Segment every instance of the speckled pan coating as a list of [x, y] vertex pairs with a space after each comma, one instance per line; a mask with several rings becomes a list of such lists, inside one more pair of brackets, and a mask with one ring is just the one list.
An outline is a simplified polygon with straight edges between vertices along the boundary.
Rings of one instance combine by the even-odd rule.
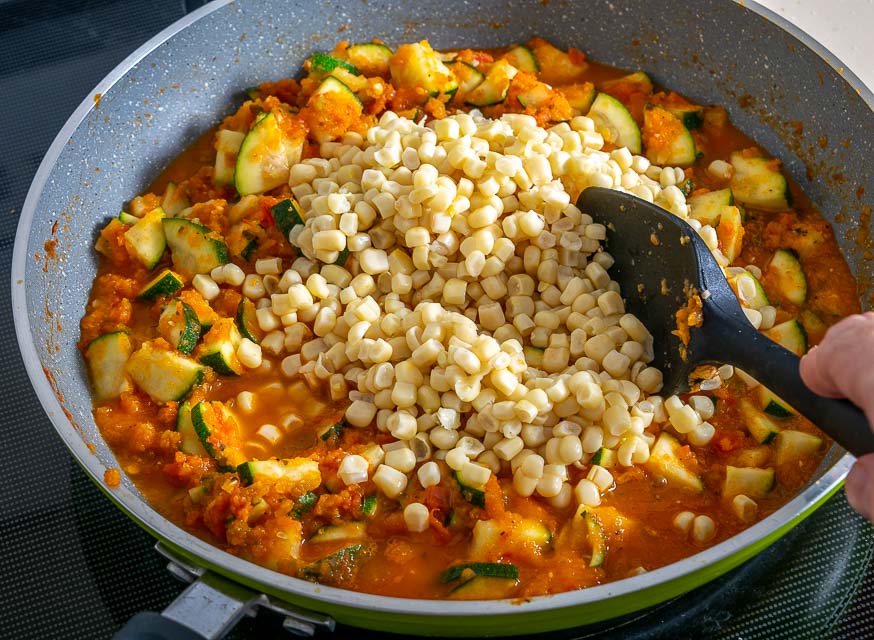
[[[376, 37], [393, 44], [427, 37], [436, 48], [503, 45], [540, 35], [564, 46], [577, 46], [596, 59], [628, 69], [644, 68], [659, 82], [702, 102], [726, 105], [735, 123], [784, 161], [790, 172], [831, 221], [859, 279], [870, 290], [873, 262], [862, 257], [873, 228], [867, 211], [874, 197], [867, 181], [874, 172], [874, 118], [871, 95], [834, 57], [801, 33], [790, 34], [782, 20], [756, 5], [717, 0], [647, 2], [643, 0], [468, 2], [332, 2], [244, 1], [214, 3], [174, 25], [138, 50], [94, 90], [103, 96], [80, 106], [62, 131], [39, 170], [24, 207], [15, 247], [12, 281], [16, 327], [28, 372], [55, 427], [85, 470], [99, 482], [105, 468], [117, 465], [94, 427], [83, 364], [76, 349], [79, 322], [97, 265], [92, 247], [98, 229], [161, 171], [168, 161], [220, 117], [235, 110], [245, 86], [294, 74], [310, 51], [330, 49], [338, 38], [360, 41]], [[595, 621], [659, 602], [719, 575], [771, 541], [838, 486], [850, 463], [834, 449], [817, 481], [783, 509], [743, 534], [683, 562], [626, 581], [524, 603], [428, 603], [354, 594], [286, 578], [224, 554], [171, 525], [145, 504], [128, 479], [110, 496], [144, 527], [207, 566], [341, 620], [375, 628], [458, 635], [478, 635], [552, 629]]]

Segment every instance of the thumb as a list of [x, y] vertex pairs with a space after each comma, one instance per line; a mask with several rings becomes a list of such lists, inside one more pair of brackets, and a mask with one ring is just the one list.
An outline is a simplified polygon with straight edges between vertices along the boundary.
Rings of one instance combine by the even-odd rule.
[[851, 506], [870, 521], [874, 522], [874, 474], [874, 454], [869, 454], [857, 460], [847, 477], [845, 487], [848, 500]]

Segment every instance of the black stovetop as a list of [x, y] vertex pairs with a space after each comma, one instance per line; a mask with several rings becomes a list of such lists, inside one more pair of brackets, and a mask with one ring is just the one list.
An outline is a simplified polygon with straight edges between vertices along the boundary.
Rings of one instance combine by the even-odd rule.
[[[6, 283], [0, 290], [0, 333], [2, 372], [2, 465], [0, 479], [0, 638], [107, 638], [138, 610], [162, 610], [183, 588], [165, 569], [165, 563], [152, 548], [154, 541], [109, 502], [74, 463], [50, 425], [27, 381], [12, 327], [9, 276], [13, 242], [19, 212], [32, 177], [46, 149], [70, 113], [108, 71], [153, 34], [201, 4], [201, 0], [53, 0], [40, 2], [0, 0], [0, 236], [0, 268]], [[874, 638], [871, 614], [874, 609], [874, 528], [850, 510], [841, 492], [807, 522], [751, 562], [711, 584], [650, 611], [589, 628], [551, 634], [549, 638], [707, 638], [752, 640], [756, 638]], [[286, 637], [276, 616], [263, 613], [240, 624], [231, 637]], [[387, 637], [340, 627], [334, 637]]]

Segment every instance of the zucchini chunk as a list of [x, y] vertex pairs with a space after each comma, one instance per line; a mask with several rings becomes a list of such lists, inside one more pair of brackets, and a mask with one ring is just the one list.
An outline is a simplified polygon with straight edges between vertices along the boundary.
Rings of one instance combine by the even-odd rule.
[[128, 226], [136, 224], [140, 219], [140, 218], [124, 211], [122, 211], [118, 214], [117, 219], [118, 221]]
[[158, 333], [179, 351], [187, 355], [193, 351], [201, 334], [201, 327], [195, 311], [189, 304], [176, 299], [164, 308], [158, 321]]
[[126, 370], [136, 385], [145, 392], [157, 403], [182, 400], [194, 386], [202, 381], [204, 373], [203, 366], [178, 352], [156, 347], [152, 342], [146, 342], [129, 357]]
[[245, 133], [226, 129], [217, 130], [215, 144], [217, 153], [214, 166], [213, 181], [216, 185], [234, 185], [235, 168], [239, 152], [246, 135]]
[[537, 59], [531, 49], [523, 45], [516, 45], [509, 50], [502, 58], [509, 62], [512, 66], [521, 71], [534, 74], [540, 72], [540, 66]]
[[506, 100], [512, 80], [518, 70], [505, 60], [498, 60], [492, 66], [481, 83], [466, 95], [465, 102], [471, 105], [481, 107], [502, 103]]
[[[603, 565], [606, 557], [606, 538], [600, 521], [595, 512], [590, 509], [580, 509], [578, 512], [579, 518], [585, 523], [586, 531], [586, 537], [591, 548], [592, 555], [589, 564], [590, 567], [598, 567]], [[574, 522], [577, 523], [578, 519], [575, 518]]]
[[750, 207], [766, 211], [783, 211], [789, 208], [791, 201], [787, 180], [780, 170], [780, 164], [779, 160], [760, 157], [746, 157], [743, 152], [735, 152], [730, 155], [730, 162], [734, 169], [734, 174], [729, 185], [737, 200]]
[[733, 262], [742, 251], [744, 232], [743, 223], [743, 219], [739, 208], [735, 206], [723, 207], [719, 222], [716, 228], [716, 232], [721, 250], [729, 262]]
[[594, 85], [590, 82], [586, 82], [559, 87], [555, 89], [563, 95], [572, 109], [575, 115], [587, 114], [590, 110], [597, 94]]
[[659, 106], [667, 110], [680, 119], [684, 126], [690, 130], [698, 128], [703, 124], [704, 108], [700, 105], [695, 104], [690, 102], [678, 94], [671, 92], [661, 92], [653, 96], [652, 101]]
[[240, 375], [246, 370], [235, 354], [242, 341], [242, 337], [234, 319], [221, 317], [203, 337], [203, 341], [197, 352], [198, 360], [203, 364], [211, 367], [217, 372], [224, 375]]
[[321, 482], [321, 476], [317, 462], [307, 458], [279, 459], [248, 461], [238, 465], [237, 470], [244, 485], [247, 486], [256, 481], [264, 480], [271, 481], [285, 480], [298, 485], [302, 491], [307, 492], [317, 487]]
[[348, 546], [303, 567], [297, 572], [300, 578], [327, 584], [342, 584], [353, 576], [362, 562], [368, 558], [373, 552], [373, 545], [361, 542]]
[[796, 317], [792, 319], [777, 325], [763, 333], [797, 355], [802, 356], [807, 350], [807, 335], [804, 328]]
[[308, 492], [299, 497], [295, 503], [295, 505], [291, 511], [291, 516], [297, 519], [300, 519], [314, 507], [318, 501], [318, 495], [311, 491]]
[[743, 275], [752, 279], [754, 283], [755, 292], [751, 297], [743, 301], [744, 305], [753, 309], [760, 309], [765, 306], [770, 305], [770, 301], [760, 281], [752, 273], [747, 271], [743, 274], [729, 277], [729, 283], [740, 300], [740, 296], [737, 289], [737, 280], [739, 275]]
[[195, 290], [191, 289], [180, 292], [179, 297], [182, 301], [192, 307], [196, 314], [201, 327], [201, 335], [206, 334], [219, 319], [218, 314], [211, 308], [206, 300]]
[[697, 157], [697, 150], [691, 134], [679, 118], [669, 111], [658, 106], [648, 105], [644, 111], [644, 122], [642, 136], [643, 145], [648, 159], [655, 164], [663, 166], [678, 166], [683, 167], [692, 165]]
[[376, 494], [373, 494], [363, 497], [361, 509], [362, 514], [368, 517], [372, 517], [376, 515], [378, 504], [378, 498]]
[[[235, 187], [241, 196], [269, 191], [288, 182], [291, 166], [300, 161], [304, 141], [303, 130], [293, 136], [280, 121], [281, 115], [271, 111], [257, 119], [241, 144], [235, 165], [234, 180]], [[327, 78], [314, 95], [319, 94]], [[333, 81], [342, 85], [337, 79]]]
[[673, 436], [666, 432], [662, 432], [652, 449], [650, 457], [646, 464], [646, 468], [655, 475], [663, 478], [672, 486], [700, 493], [704, 488], [701, 478], [686, 468], [680, 459], [679, 452], [682, 446]]
[[754, 499], [765, 497], [775, 484], [775, 470], [771, 468], [766, 469], [750, 467], [736, 467], [728, 465], [726, 469], [726, 477], [722, 489], [722, 497], [727, 500], [737, 495], [742, 494]]
[[537, 84], [523, 92], [518, 94], [516, 98], [521, 106], [525, 109], [529, 107], [536, 110], [553, 98], [555, 91], [545, 83], [538, 82]]
[[100, 336], [89, 343], [85, 352], [85, 358], [95, 396], [95, 400], [99, 402], [116, 398], [122, 393], [130, 390], [130, 385], [125, 370], [126, 364], [133, 350], [130, 337], [126, 331], [117, 331]]
[[601, 85], [601, 90], [617, 97], [622, 98], [634, 94], [641, 94], [649, 97], [653, 92], [653, 85], [649, 75], [642, 71], [638, 71], [616, 79], [604, 81]]
[[722, 214], [723, 206], [734, 206], [734, 198], [730, 189], [726, 188], [696, 195], [689, 198], [688, 202], [690, 207], [690, 216], [703, 224], [707, 224], [716, 227]]
[[126, 231], [123, 238], [125, 246], [129, 253], [148, 269], [154, 268], [161, 259], [167, 244], [162, 226], [162, 220], [166, 217], [162, 208], [158, 207], [141, 218]]
[[807, 298], [807, 280], [797, 255], [794, 251], [787, 249], [778, 249], [767, 266], [767, 272], [771, 276], [785, 299], [798, 306], [803, 305]]
[[499, 557], [506, 552], [523, 548], [546, 549], [552, 542], [552, 534], [546, 526], [534, 519], [523, 518], [515, 514], [507, 514], [506, 518], [477, 521], [473, 529], [470, 550], [471, 557], [475, 559], [485, 559], [493, 557]]
[[398, 87], [421, 87], [432, 97], [451, 97], [457, 90], [459, 86], [452, 71], [446, 66], [427, 41], [401, 45], [390, 59], [389, 64], [390, 73], [393, 84]]
[[506, 598], [510, 596], [518, 583], [518, 579], [480, 576], [476, 576], [471, 579], [459, 585], [448, 594], [449, 598], [455, 600], [493, 600]]
[[642, 149], [640, 129], [628, 109], [617, 99], [605, 93], [598, 93], [587, 115], [595, 121], [596, 128], [602, 135], [606, 141], [617, 147], [626, 147], [634, 154], [640, 154]]
[[739, 406], [741, 415], [749, 433], [756, 441], [762, 444], [770, 444], [782, 429], [776, 423], [758, 409], [748, 399], [741, 399]]
[[228, 250], [224, 241], [204, 225], [182, 218], [165, 218], [163, 221], [164, 233], [170, 248], [174, 267], [183, 277], [190, 278], [198, 274], [210, 273], [213, 268], [229, 262]]
[[167, 217], [173, 217], [191, 206], [186, 194], [176, 183], [171, 181], [166, 187], [161, 207], [164, 211]]
[[263, 334], [257, 322], [255, 305], [250, 299], [243, 297], [238, 306], [235, 319], [238, 328], [242, 337], [248, 339], [257, 344], [261, 341]]
[[757, 389], [760, 405], [765, 413], [778, 418], [787, 418], [798, 414], [787, 403], [765, 387], [760, 385]]
[[372, 77], [376, 76], [387, 77], [389, 73], [389, 64], [393, 51], [387, 46], [380, 43], [360, 43], [349, 47], [345, 52], [350, 63], [356, 67], [361, 74], [368, 77]]
[[574, 51], [578, 58], [572, 58], [569, 52], [564, 52], [543, 39], [531, 48], [540, 69], [538, 76], [539, 80], [553, 86], [565, 85], [580, 82], [582, 74], [587, 70], [588, 66], [580, 52]]
[[468, 63], [461, 61], [452, 61], [446, 65], [454, 74], [458, 87], [455, 97], [456, 101], [460, 100], [462, 101], [466, 100], [467, 95], [482, 83], [485, 78], [484, 74]]
[[178, 274], [169, 269], [164, 269], [148, 282], [144, 285], [137, 295], [138, 298], [145, 300], [152, 300], [160, 296], [171, 295], [180, 290], [184, 285], [184, 279]]
[[616, 466], [616, 451], [602, 447], [592, 456], [591, 463], [594, 465], [598, 465], [608, 469]]
[[340, 68], [354, 75], [358, 75], [359, 71], [354, 64], [345, 60], [326, 54], [316, 53], [310, 57], [310, 71], [320, 74], [328, 74], [336, 69]]
[[811, 434], [794, 430], [784, 430], [778, 434], [775, 445], [776, 447], [776, 465], [780, 465], [812, 456], [818, 452], [823, 443], [823, 439]]
[[367, 536], [366, 527], [366, 523], [361, 521], [355, 521], [337, 525], [332, 525], [321, 527], [318, 532], [308, 539], [308, 543], [322, 543], [363, 539]]
[[270, 208], [271, 214], [278, 227], [287, 240], [292, 229], [296, 226], [305, 224], [305, 216], [300, 206], [294, 198], [289, 198], [279, 202]]
[[483, 487], [478, 487], [467, 484], [462, 480], [459, 470], [454, 472], [455, 477], [462, 495], [463, 499], [480, 508], [485, 508], [485, 493]]
[[336, 443], [340, 438], [345, 428], [345, 421], [341, 421], [330, 425], [322, 430], [319, 434], [320, 439], [327, 442], [330, 441]]
[[443, 572], [440, 576], [440, 581], [445, 584], [456, 581], [468, 575], [501, 578], [517, 580], [519, 575], [518, 566], [507, 563], [496, 563], [474, 562], [454, 565]]
[[191, 418], [194, 430], [205, 450], [224, 470], [232, 470], [244, 463], [245, 457], [240, 448], [240, 431], [239, 426], [235, 418], [222, 402], [216, 401], [203, 401], [196, 404], [191, 410]]
[[178, 409], [176, 428], [181, 437], [179, 448], [183, 453], [204, 457], [208, 457], [209, 455], [203, 445], [194, 427], [191, 416], [191, 405], [188, 401], [181, 403]]

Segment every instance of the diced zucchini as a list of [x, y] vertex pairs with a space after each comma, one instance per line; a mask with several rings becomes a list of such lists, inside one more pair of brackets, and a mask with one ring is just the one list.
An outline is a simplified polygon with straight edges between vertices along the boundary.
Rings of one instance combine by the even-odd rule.
[[[234, 183], [239, 195], [243, 195], [267, 192], [287, 183], [291, 166], [300, 161], [304, 139], [303, 132], [298, 135], [292, 135], [279, 122], [281, 116], [271, 111], [257, 120], [247, 134], [240, 147], [235, 166]], [[329, 79], [325, 79], [313, 95], [323, 92], [322, 88]], [[343, 85], [340, 81], [333, 79], [333, 83]]]
[[258, 324], [256, 316], [256, 309], [255, 305], [250, 299], [243, 297], [238, 306], [236, 316], [236, 323], [242, 337], [248, 339], [257, 344], [262, 340], [263, 333]]
[[159, 318], [158, 327], [158, 333], [182, 353], [189, 354], [193, 351], [201, 334], [201, 327], [195, 311], [190, 305], [177, 299], [164, 308]]
[[588, 68], [588, 64], [583, 60], [581, 54], [576, 62], [568, 52], [562, 51], [546, 41], [542, 41], [531, 48], [540, 69], [538, 76], [540, 80], [552, 86], [559, 86], [580, 82], [582, 76]]
[[507, 598], [512, 594], [518, 582], [517, 579], [477, 576], [459, 585], [448, 594], [449, 598], [455, 600], [491, 600]]
[[523, 45], [516, 45], [507, 52], [502, 58], [506, 60], [514, 67], [519, 70], [525, 72], [535, 74], [540, 71], [540, 66], [532, 50]]
[[318, 495], [311, 491], [309, 491], [298, 498], [290, 514], [293, 518], [300, 519], [314, 507], [318, 501]]
[[540, 369], [542, 368], [544, 349], [528, 345], [523, 347], [523, 354], [526, 362], [529, 367]]
[[294, 483], [306, 491], [312, 490], [321, 483], [321, 475], [319, 469], [318, 462], [307, 458], [293, 458], [291, 459], [280, 459], [248, 461], [241, 464], [237, 467], [237, 471], [243, 484], [247, 486], [256, 481], [273, 481], [284, 480]]
[[427, 41], [401, 45], [390, 59], [389, 64], [392, 83], [397, 87], [421, 87], [433, 97], [454, 95], [459, 86], [454, 75], [443, 62]]
[[447, 62], [447, 67], [451, 70], [455, 77], [459, 87], [454, 100], [465, 100], [467, 95], [482, 83], [485, 78], [484, 74], [468, 63], [461, 61]]
[[640, 154], [642, 147], [640, 129], [629, 111], [620, 101], [606, 93], [598, 93], [593, 102], [592, 106], [587, 115], [595, 121], [596, 128], [603, 136], [605, 140], [617, 147], [626, 147], [634, 154]]
[[161, 207], [164, 211], [167, 217], [174, 217], [184, 210], [191, 206], [186, 194], [176, 183], [171, 181], [166, 187]]
[[674, 105], [665, 107], [680, 120], [687, 129], [692, 130], [698, 128], [702, 125], [704, 108], [699, 105], [690, 104], [688, 105]]
[[498, 60], [491, 66], [482, 83], [465, 95], [465, 103], [480, 107], [501, 103], [505, 101], [507, 96], [512, 78], [517, 74], [518, 70], [505, 60]]
[[602, 447], [592, 456], [591, 463], [594, 465], [598, 465], [608, 469], [616, 466], [616, 451], [614, 450]]
[[799, 356], [803, 355], [807, 350], [807, 334], [797, 318], [792, 319], [777, 325], [763, 333], [777, 342], [787, 349]]
[[94, 392], [95, 400], [99, 402], [112, 399], [129, 390], [130, 386], [126, 373], [125, 368], [133, 349], [130, 337], [126, 331], [117, 331], [99, 336], [89, 343], [85, 352], [85, 358]]
[[807, 300], [807, 280], [797, 255], [794, 251], [787, 249], [777, 249], [767, 268], [768, 273], [773, 279], [784, 298], [793, 304], [800, 306]]
[[330, 55], [320, 53], [316, 53], [311, 56], [310, 61], [311, 65], [310, 68], [312, 72], [323, 74], [327, 74], [339, 68], [355, 75], [359, 74], [359, 71], [353, 63], [335, 57]]
[[240, 375], [246, 370], [237, 357], [236, 351], [242, 341], [242, 337], [233, 318], [220, 318], [204, 337], [203, 341], [197, 352], [197, 356], [200, 362], [211, 367], [217, 372], [224, 375]]
[[508, 518], [497, 520], [481, 520], [476, 522], [473, 529], [470, 550], [471, 557], [475, 559], [484, 559], [490, 557], [497, 557], [520, 547], [530, 548], [533, 546], [542, 550], [548, 549], [552, 542], [552, 535], [548, 528], [537, 520], [526, 518], [522, 518], [514, 514], [508, 514]]
[[184, 279], [178, 274], [169, 269], [164, 269], [142, 287], [138, 294], [138, 298], [146, 300], [151, 300], [160, 296], [171, 295], [180, 290], [184, 285]]
[[823, 439], [811, 434], [794, 430], [784, 430], [778, 434], [775, 445], [776, 449], [776, 464], [779, 465], [805, 458], [809, 458], [817, 453], [823, 445]]
[[756, 441], [762, 444], [769, 444], [777, 435], [781, 429], [776, 423], [763, 413], [747, 399], [741, 399], [739, 406], [740, 412], [749, 433]]
[[592, 554], [589, 566], [594, 567], [602, 566], [605, 560], [607, 548], [605, 535], [600, 521], [595, 512], [590, 509], [583, 509], [579, 515], [585, 523], [586, 529], [586, 537], [589, 543]]
[[734, 206], [723, 207], [719, 222], [716, 228], [716, 232], [721, 250], [729, 262], [733, 262], [742, 251], [744, 233], [743, 220], [739, 207]]
[[647, 158], [655, 164], [663, 166], [678, 166], [683, 167], [692, 165], [697, 157], [697, 150], [691, 134], [679, 118], [666, 109], [648, 104], [644, 111], [644, 122], [642, 136], [643, 145]]
[[192, 307], [196, 314], [201, 327], [201, 335], [206, 334], [218, 320], [218, 314], [211, 308], [209, 304], [196, 290], [190, 289], [180, 292], [179, 297], [181, 300]]
[[176, 429], [181, 437], [179, 448], [185, 454], [205, 457], [209, 456], [194, 427], [191, 417], [191, 406], [189, 402], [182, 402], [178, 408], [177, 417]]
[[126, 225], [134, 225], [141, 219], [133, 215], [122, 210], [117, 217], [118, 221]]
[[682, 446], [673, 436], [666, 432], [662, 432], [659, 436], [651, 451], [650, 457], [646, 464], [647, 469], [656, 476], [664, 478], [670, 486], [697, 492], [703, 492], [704, 486], [700, 477], [687, 469], [680, 459], [679, 452]]
[[[751, 272], [747, 271], [743, 274], [746, 277], [751, 278], [754, 283], [755, 290], [753, 296], [743, 301], [745, 306], [754, 309], [760, 309], [765, 306], [770, 305], [770, 301], [760, 281]], [[737, 292], [737, 278], [740, 276], [732, 276], [729, 281], [736, 294]]]
[[202, 401], [193, 406], [191, 410], [191, 418], [195, 432], [209, 456], [215, 459], [222, 468], [229, 470], [237, 468], [245, 462], [245, 457], [240, 448], [240, 428], [235, 418], [222, 402], [216, 401]]
[[237, 159], [241, 146], [246, 136], [244, 132], [222, 129], [216, 132], [216, 155], [213, 178], [214, 183], [218, 185], [233, 185]]
[[347, 246], [338, 252], [337, 258], [333, 264], [340, 266], [345, 266], [349, 256], [350, 252], [348, 246]]
[[129, 357], [126, 370], [136, 385], [158, 403], [181, 400], [188, 394], [193, 387], [202, 381], [204, 373], [203, 366], [178, 352], [154, 347], [153, 343], [147, 341]]
[[754, 499], [765, 497], [773, 488], [775, 481], [775, 470], [770, 468], [736, 467], [728, 465], [726, 469], [726, 476], [722, 490], [722, 498], [729, 499], [737, 495], [742, 494]]
[[298, 574], [301, 578], [316, 581], [327, 584], [337, 584], [353, 575], [359, 565], [371, 552], [373, 546], [363, 543], [358, 543], [344, 548], [301, 568]]
[[758, 157], [747, 157], [741, 152], [733, 152], [730, 157], [730, 162], [735, 170], [730, 185], [736, 199], [747, 206], [766, 211], [782, 211], [788, 209], [791, 203], [791, 198], [786, 178], [780, 170], [779, 161]]
[[305, 224], [305, 216], [295, 198], [288, 198], [274, 205], [270, 210], [274, 220], [286, 239], [287, 239], [292, 229], [296, 226]]
[[330, 425], [322, 430], [319, 434], [319, 438], [324, 441], [330, 441], [336, 443], [340, 438], [345, 428], [345, 421], [341, 421]]
[[228, 263], [229, 259], [227, 247], [223, 240], [214, 233], [207, 227], [196, 222], [182, 218], [165, 218], [163, 221], [164, 233], [171, 251], [174, 268], [187, 278], [197, 275], [211, 272], [213, 268]]
[[190, 499], [193, 504], [202, 504], [208, 495], [210, 490], [209, 486], [205, 484], [200, 484], [188, 490], [188, 494]]
[[711, 225], [715, 228], [722, 214], [723, 206], [734, 206], [734, 198], [730, 189], [727, 188], [696, 195], [689, 198], [688, 202], [690, 209], [690, 216], [703, 224]]
[[575, 115], [587, 114], [590, 110], [597, 94], [595, 87], [591, 82], [580, 83], [558, 87], [556, 88], [565, 98], [573, 110]]
[[638, 71], [616, 79], [606, 81], [601, 84], [601, 90], [621, 98], [635, 93], [650, 96], [653, 92], [653, 84], [648, 74], [642, 71]]
[[386, 77], [389, 73], [389, 62], [393, 52], [388, 46], [378, 43], [361, 43], [349, 47], [346, 52], [349, 62], [355, 66], [362, 75], [369, 77], [379, 76]]
[[475, 562], [454, 565], [443, 572], [440, 576], [440, 581], [445, 584], [464, 578], [468, 575], [511, 579], [517, 580], [519, 576], [518, 567], [512, 564], [506, 563], [496, 563]]
[[525, 519], [514, 528], [514, 535], [526, 541], [532, 542], [542, 548], [549, 546], [552, 540], [552, 533], [546, 526], [537, 520], [529, 519]]
[[765, 387], [760, 385], [757, 389], [760, 405], [765, 413], [778, 418], [788, 418], [797, 414], [787, 403]]
[[162, 221], [165, 217], [164, 211], [159, 207], [148, 213], [129, 228], [124, 235], [124, 244], [130, 255], [134, 256], [148, 269], [154, 268], [161, 259], [167, 244], [162, 226]]
[[270, 509], [270, 505], [266, 499], [259, 499], [251, 505], [247, 519], [248, 524], [253, 524], [262, 518]]
[[454, 475], [458, 484], [463, 499], [480, 508], [485, 508], [485, 493], [483, 487], [477, 487], [467, 484], [462, 480], [460, 472], [456, 471]]
[[376, 515], [378, 504], [378, 498], [376, 494], [371, 494], [363, 498], [362, 503], [361, 510], [364, 515], [368, 517], [372, 517]]
[[497, 520], [479, 520], [474, 525], [472, 532], [472, 538], [470, 548], [470, 555], [474, 558], [485, 558], [489, 550], [497, 547], [505, 540], [509, 538], [508, 531], [508, 527]]
[[531, 108], [536, 110], [553, 98], [554, 94], [554, 90], [544, 83], [539, 82], [523, 92], [519, 93], [516, 97], [520, 105], [524, 108]]
[[320, 528], [317, 533], [312, 536], [308, 539], [308, 543], [321, 543], [363, 539], [367, 537], [366, 522], [354, 521], [338, 525], [331, 525]]

